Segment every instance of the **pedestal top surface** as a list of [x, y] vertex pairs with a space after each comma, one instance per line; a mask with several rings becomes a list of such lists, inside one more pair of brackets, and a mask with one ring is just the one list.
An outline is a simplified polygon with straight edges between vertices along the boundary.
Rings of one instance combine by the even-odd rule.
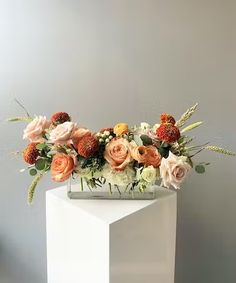
[[146, 207], [156, 202], [163, 201], [167, 198], [172, 197], [176, 197], [176, 192], [167, 189], [161, 188], [157, 190], [157, 198], [153, 200], [99, 200], [69, 199], [67, 195], [67, 190], [66, 186], [62, 186], [57, 188], [47, 191], [47, 197], [52, 197], [56, 198], [64, 203], [65, 201], [69, 205], [71, 205], [93, 216], [98, 218], [108, 224], [115, 222], [122, 218]]

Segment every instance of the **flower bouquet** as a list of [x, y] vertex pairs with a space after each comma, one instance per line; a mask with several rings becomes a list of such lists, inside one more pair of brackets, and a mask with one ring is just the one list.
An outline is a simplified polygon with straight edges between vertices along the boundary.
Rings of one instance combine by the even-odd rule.
[[[191, 146], [193, 138], [188, 136], [188, 132], [200, 126], [203, 122], [197, 122], [184, 126], [197, 108], [197, 104], [185, 112], [177, 122], [173, 116], [165, 113], [161, 114], [159, 123], [151, 126], [147, 123], [142, 123], [138, 126], [131, 127], [125, 123], [119, 123], [112, 127], [102, 129], [94, 133], [88, 129], [77, 125], [66, 112], [55, 113], [49, 120], [44, 116], [31, 117], [27, 112], [25, 117], [10, 118], [9, 121], [24, 121], [28, 123], [24, 131], [23, 138], [29, 142], [21, 154], [28, 167], [22, 170], [27, 170], [33, 179], [28, 191], [28, 202], [32, 202], [36, 186], [45, 173], [50, 172], [53, 181], [58, 182], [69, 181], [69, 198], [83, 198], [83, 192], [89, 190], [96, 193], [105, 190], [106, 198], [119, 198], [128, 199], [136, 198], [143, 199], [155, 197], [154, 184], [160, 180], [160, 186], [178, 189], [193, 167], [197, 173], [205, 173], [205, 167], [210, 163], [203, 162], [195, 164], [193, 160], [195, 155], [204, 150], [209, 150], [228, 155], [235, 155], [232, 151], [207, 144]], [[79, 182], [79, 191], [73, 193], [71, 182]]]

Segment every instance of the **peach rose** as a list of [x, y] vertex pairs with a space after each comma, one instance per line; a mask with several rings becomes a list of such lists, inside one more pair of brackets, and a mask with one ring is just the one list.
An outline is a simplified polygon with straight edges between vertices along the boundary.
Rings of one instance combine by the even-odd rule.
[[41, 142], [43, 139], [42, 135], [46, 128], [47, 129], [50, 125], [50, 123], [45, 116], [36, 116], [27, 126], [24, 130], [23, 139], [28, 139], [32, 142]]
[[128, 124], [124, 123], [119, 123], [117, 124], [116, 124], [113, 130], [116, 136], [120, 136], [124, 134], [128, 133], [129, 129], [128, 128]]
[[85, 136], [87, 135], [91, 135], [91, 133], [89, 129], [85, 128], [79, 128], [75, 130], [71, 137], [72, 140], [75, 147], [77, 147], [78, 142]]
[[169, 154], [168, 158], [162, 158], [161, 164], [160, 167], [160, 176], [162, 179], [162, 185], [163, 185], [168, 188], [172, 185], [175, 189], [179, 189], [181, 184], [185, 179], [187, 175], [191, 168], [190, 164], [187, 162], [187, 158], [185, 156], [181, 156], [179, 157], [175, 155], [171, 152], [169, 152]]
[[58, 153], [54, 155], [51, 166], [51, 174], [53, 181], [58, 182], [62, 182], [68, 179], [73, 171], [75, 166], [74, 162], [74, 158], [72, 156], [64, 154], [65, 153]]
[[72, 143], [72, 141], [71, 139], [73, 135], [77, 128], [76, 124], [72, 122], [65, 122], [61, 124], [60, 124], [53, 129], [50, 134], [49, 141], [49, 142], [57, 144], [63, 144]]
[[127, 165], [133, 160], [131, 155], [130, 146], [129, 142], [126, 139], [122, 138], [114, 138], [107, 144], [105, 149], [104, 156], [104, 157], [108, 163], [109, 163], [112, 168], [112, 169], [120, 171], [124, 170]]
[[138, 146], [133, 148], [131, 152], [133, 158], [140, 163], [141, 163], [147, 166], [152, 166], [156, 168], [160, 166], [161, 160], [161, 156], [158, 151], [156, 147], [152, 145], [148, 145], [150, 146]]

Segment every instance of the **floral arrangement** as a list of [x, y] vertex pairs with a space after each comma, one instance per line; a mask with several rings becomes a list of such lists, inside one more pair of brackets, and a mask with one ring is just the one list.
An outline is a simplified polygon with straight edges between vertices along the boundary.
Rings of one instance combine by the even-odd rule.
[[34, 177], [28, 191], [28, 202], [32, 202], [36, 186], [45, 173], [50, 172], [53, 182], [63, 182], [71, 178], [81, 177], [81, 190], [85, 181], [89, 188], [94, 189], [108, 182], [111, 194], [114, 187], [120, 192], [124, 190], [131, 192], [138, 189], [142, 193], [159, 180], [164, 187], [178, 189], [193, 167], [197, 173], [205, 173], [205, 166], [210, 164], [204, 162], [195, 164], [193, 160], [194, 156], [205, 149], [228, 155], [236, 155], [232, 152], [219, 147], [206, 144], [194, 146], [189, 146], [194, 138], [188, 136], [188, 132], [200, 126], [203, 122], [198, 122], [185, 126], [187, 122], [197, 108], [197, 103], [183, 114], [177, 122], [172, 115], [164, 113], [160, 115], [160, 121], [152, 127], [147, 123], [142, 123], [138, 126], [131, 127], [126, 123], [119, 123], [112, 127], [105, 128], [94, 133], [87, 128], [81, 127], [71, 121], [71, 117], [66, 112], [56, 112], [49, 120], [44, 116], [31, 117], [27, 112], [25, 117], [10, 118], [9, 121], [24, 121], [28, 123], [23, 134], [23, 139], [27, 140], [28, 144], [22, 153], [24, 161], [29, 165], [24, 170], [28, 170], [29, 174]]

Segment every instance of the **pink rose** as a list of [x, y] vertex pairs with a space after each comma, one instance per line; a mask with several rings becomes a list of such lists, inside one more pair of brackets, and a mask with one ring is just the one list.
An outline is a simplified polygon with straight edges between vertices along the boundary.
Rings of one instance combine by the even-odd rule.
[[89, 129], [85, 128], [79, 128], [75, 130], [71, 138], [75, 147], [77, 147], [78, 142], [85, 136], [87, 135], [91, 135], [91, 133]]
[[114, 138], [107, 144], [105, 150], [104, 157], [108, 163], [109, 163], [112, 168], [112, 169], [120, 171], [124, 170], [127, 165], [133, 160], [131, 156], [130, 144], [129, 143], [126, 139], [122, 138]]
[[43, 139], [42, 135], [46, 128], [47, 129], [50, 125], [50, 123], [45, 116], [36, 116], [27, 126], [24, 131], [23, 139], [28, 139], [32, 142], [41, 142]]
[[49, 141], [49, 142], [57, 144], [63, 144], [72, 143], [72, 141], [71, 139], [73, 135], [77, 128], [76, 124], [72, 122], [65, 122], [61, 124], [60, 124], [53, 129], [50, 134]]
[[172, 185], [175, 189], [179, 189], [181, 184], [185, 179], [187, 175], [191, 168], [190, 164], [187, 162], [187, 158], [185, 156], [181, 156], [179, 157], [175, 155], [171, 152], [169, 152], [169, 154], [168, 158], [162, 158], [160, 168], [160, 176], [162, 179], [162, 185], [163, 185], [168, 188]]

